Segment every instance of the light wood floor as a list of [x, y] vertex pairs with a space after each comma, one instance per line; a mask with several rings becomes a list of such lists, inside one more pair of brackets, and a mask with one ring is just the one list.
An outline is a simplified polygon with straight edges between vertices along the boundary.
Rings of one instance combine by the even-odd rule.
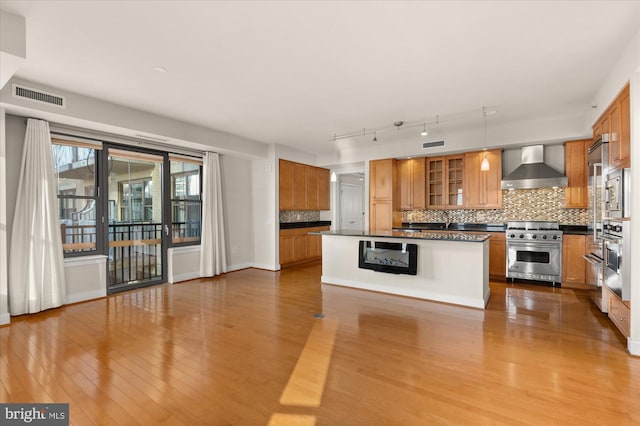
[[316, 265], [277, 273], [248, 269], [216, 278], [137, 290], [34, 315], [13, 318], [10, 326], [0, 328], [0, 402], [70, 402], [71, 424], [298, 425], [427, 425], [450, 424], [619, 425], [640, 423], [640, 359], [627, 355], [624, 341], [604, 315], [594, 308], [583, 290], [491, 283], [492, 297], [485, 311], [320, 284], [320, 267]]

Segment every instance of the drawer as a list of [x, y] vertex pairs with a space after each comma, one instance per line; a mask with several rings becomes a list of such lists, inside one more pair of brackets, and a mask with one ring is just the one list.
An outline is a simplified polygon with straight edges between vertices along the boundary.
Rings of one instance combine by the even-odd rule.
[[616, 294], [609, 290], [609, 308], [608, 315], [611, 320], [625, 337], [630, 337], [630, 308], [620, 300]]

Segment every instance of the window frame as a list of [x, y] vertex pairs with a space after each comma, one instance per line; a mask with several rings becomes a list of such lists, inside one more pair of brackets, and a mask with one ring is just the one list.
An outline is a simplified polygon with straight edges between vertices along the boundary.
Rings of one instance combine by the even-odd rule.
[[[200, 245], [202, 233], [202, 208], [203, 168], [201, 159], [194, 157], [186, 157], [169, 154], [168, 163], [168, 167], [169, 173], [166, 174], [165, 188], [167, 188], [165, 196], [167, 200], [165, 213], [170, 227], [168, 238], [168, 247], [184, 247]], [[199, 203], [200, 223], [200, 230], [198, 240], [178, 242], [174, 241], [173, 232], [173, 227], [174, 223], [173, 216], [173, 208], [174, 202], [195, 203]], [[173, 198], [173, 180], [174, 174], [171, 173], [171, 161], [195, 164], [198, 166], [199, 184], [199, 193], [197, 198], [191, 198], [187, 195], [183, 198]], [[180, 175], [187, 176], [195, 174], [188, 171], [175, 173], [175, 175]], [[188, 188], [188, 181], [184, 183]]]
[[[72, 163], [77, 161], [77, 149], [93, 149], [93, 165], [94, 169], [93, 174], [93, 195], [61, 193], [58, 188], [58, 174], [56, 170], [55, 158], [52, 157], [55, 176], [56, 188], [56, 194], [58, 214], [58, 223], [61, 240], [63, 248], [63, 257], [68, 258], [98, 255], [104, 254], [103, 246], [104, 244], [104, 225], [101, 220], [103, 213], [102, 203], [99, 202], [100, 198], [100, 168], [102, 152], [102, 147], [97, 144], [86, 144], [79, 142], [53, 137], [51, 141], [52, 156], [55, 145], [69, 147], [75, 150], [72, 155]], [[69, 251], [64, 249], [65, 239], [62, 234], [62, 219], [60, 210], [61, 202], [67, 202], [67, 200], [84, 200], [88, 201], [93, 200], [94, 204], [95, 218], [95, 230], [94, 247], [89, 249], [75, 250]], [[61, 191], [66, 192], [70, 191], [69, 189]], [[77, 191], [76, 187], [73, 191]]]

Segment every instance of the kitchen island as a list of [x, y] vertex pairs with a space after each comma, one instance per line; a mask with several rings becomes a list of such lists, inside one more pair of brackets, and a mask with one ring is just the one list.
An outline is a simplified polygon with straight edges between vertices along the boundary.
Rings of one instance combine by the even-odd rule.
[[443, 232], [416, 232], [394, 231], [370, 233], [359, 231], [338, 231], [322, 231], [322, 282], [324, 283], [406, 296], [484, 309], [489, 299], [489, 235]]

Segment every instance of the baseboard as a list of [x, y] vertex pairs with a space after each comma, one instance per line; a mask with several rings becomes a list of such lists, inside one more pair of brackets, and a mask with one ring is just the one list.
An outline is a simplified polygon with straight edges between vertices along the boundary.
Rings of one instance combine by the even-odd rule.
[[174, 283], [184, 281], [200, 278], [200, 274], [199, 271], [195, 271], [191, 272], [175, 275], [171, 278], [173, 278], [170, 282], [170, 283]]
[[274, 265], [266, 264], [254, 263], [250, 266], [257, 269], [261, 269], [271, 271], [276, 271], [280, 270], [280, 265]]
[[235, 271], [250, 268], [254, 266], [252, 265], [254, 264], [246, 262], [248, 263], [237, 264], [235, 265], [229, 265], [227, 268], [227, 272], [231, 272]]
[[4, 314], [0, 314], [0, 326], [10, 324], [10, 314], [8, 313], [2, 313]]
[[70, 304], [106, 297], [107, 293], [105, 288], [100, 290], [96, 290], [87, 292], [73, 294], [65, 296], [65, 305]]
[[630, 354], [636, 356], [640, 356], [640, 341], [635, 341], [630, 338], [632, 337], [628, 337], [627, 340], [627, 347]]

